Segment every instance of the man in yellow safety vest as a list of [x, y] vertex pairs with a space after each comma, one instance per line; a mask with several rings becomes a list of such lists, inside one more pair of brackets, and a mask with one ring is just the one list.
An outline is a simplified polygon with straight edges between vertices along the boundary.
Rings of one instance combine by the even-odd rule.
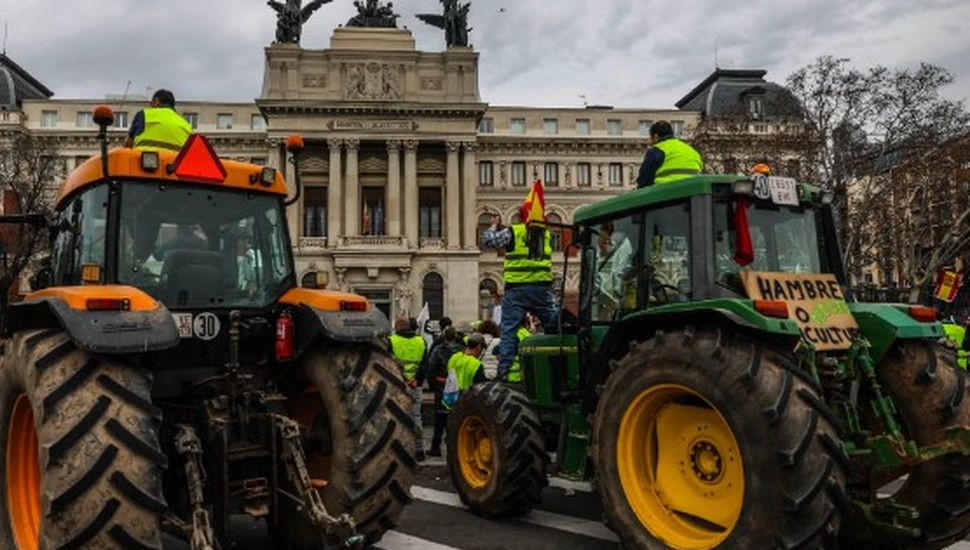
[[943, 328], [946, 334], [947, 338], [951, 340], [956, 346], [957, 350], [957, 361], [960, 368], [967, 370], [968, 366], [968, 344], [970, 344], [966, 337], [967, 330], [966, 327], [955, 322], [943, 323]]
[[672, 127], [667, 121], [659, 121], [650, 126], [650, 147], [646, 154], [637, 179], [637, 183], [639, 188], [673, 182], [700, 174], [703, 169], [703, 162], [701, 156], [695, 149], [685, 142], [675, 137]]
[[133, 119], [126, 142], [126, 147], [150, 151], [179, 151], [193, 132], [192, 126], [175, 111], [175, 97], [171, 91], [162, 89], [155, 92], [148, 108], [138, 112]]
[[401, 318], [395, 322], [395, 333], [390, 338], [391, 349], [394, 356], [402, 364], [402, 373], [414, 401], [411, 413], [419, 435], [414, 453], [415, 457], [418, 461], [423, 461], [425, 457], [423, 446], [422, 431], [421, 407], [423, 396], [422, 387], [423, 383], [422, 368], [426, 352], [426, 343], [421, 335], [417, 334], [418, 324], [415, 319]]
[[464, 351], [453, 354], [448, 363], [449, 376], [456, 380], [459, 393], [467, 392], [474, 384], [483, 383], [486, 379], [480, 358], [485, 348], [484, 338], [479, 334], [474, 334], [469, 337]]

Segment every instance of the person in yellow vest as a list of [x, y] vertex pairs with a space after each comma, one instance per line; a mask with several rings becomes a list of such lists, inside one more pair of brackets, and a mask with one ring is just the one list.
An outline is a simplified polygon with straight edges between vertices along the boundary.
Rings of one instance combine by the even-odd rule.
[[970, 348], [970, 341], [966, 339], [967, 327], [951, 321], [943, 324], [943, 328], [946, 334], [947, 338], [951, 340], [956, 346], [957, 350], [957, 361], [960, 368], [967, 370], [968, 366], [968, 348]]
[[[516, 333], [517, 345], [517, 349], [525, 339], [533, 334], [532, 330], [536, 323], [534, 318], [529, 312]], [[517, 353], [508, 375], [508, 381], [514, 383], [520, 383], [524, 380], [519, 357]]]
[[125, 145], [126, 147], [150, 151], [167, 151], [176, 152], [180, 150], [193, 132], [191, 125], [180, 115], [175, 110], [175, 98], [173, 92], [162, 89], [155, 92], [148, 108], [138, 112], [133, 119]]
[[421, 409], [423, 396], [423, 365], [426, 353], [426, 342], [417, 332], [417, 321], [413, 319], [401, 318], [395, 322], [395, 333], [390, 338], [391, 349], [394, 356], [401, 364], [403, 376], [408, 386], [410, 393], [414, 400], [411, 413], [419, 435], [414, 453], [415, 457], [418, 461], [423, 461], [425, 457], [423, 446]]
[[668, 183], [699, 175], [703, 170], [703, 161], [701, 156], [695, 149], [685, 142], [675, 137], [672, 127], [668, 121], [658, 121], [650, 127], [650, 147], [646, 154], [636, 181], [639, 188]]
[[448, 376], [456, 382], [457, 395], [448, 395], [443, 399], [443, 403], [450, 408], [461, 394], [469, 390], [473, 385], [487, 381], [480, 359], [485, 349], [485, 339], [479, 334], [473, 334], [468, 337], [468, 341], [464, 350], [451, 356], [448, 363]]
[[[559, 314], [552, 291], [552, 256], [551, 235], [547, 228], [519, 222], [509, 227], [500, 227], [498, 218], [494, 218], [492, 227], [483, 233], [483, 247], [505, 251], [504, 264], [504, 293], [502, 301], [501, 328], [501, 337], [499, 345], [499, 360], [496, 379], [505, 381], [515, 360], [518, 344], [517, 333], [528, 311], [532, 311], [547, 330], [557, 326]], [[538, 246], [530, 246], [530, 233], [534, 230], [541, 230], [543, 234]], [[528, 212], [522, 211], [520, 219], [529, 219]]]

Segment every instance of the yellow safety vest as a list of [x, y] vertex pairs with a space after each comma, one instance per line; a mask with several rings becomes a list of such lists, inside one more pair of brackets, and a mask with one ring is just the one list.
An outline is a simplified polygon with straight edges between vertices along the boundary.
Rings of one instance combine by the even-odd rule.
[[393, 355], [403, 364], [403, 374], [406, 380], [414, 379], [417, 375], [418, 369], [424, 357], [425, 349], [425, 341], [421, 336], [405, 337], [395, 334], [390, 337]]
[[[517, 383], [522, 381], [523, 377], [520, 360], [520, 350], [516, 354], [514, 361], [509, 370], [508, 379], [510, 382]], [[520, 327], [516, 334], [518, 341], [520, 345], [528, 337], [532, 335], [528, 329], [524, 327]]]
[[955, 343], [958, 349], [957, 353], [958, 359], [958, 365], [965, 370], [968, 368], [968, 352], [963, 348], [966, 337], [966, 328], [960, 325], [948, 323], [943, 324], [943, 328], [948, 338]]
[[449, 372], [454, 372], [458, 387], [461, 392], [464, 392], [471, 388], [474, 383], [475, 376], [482, 365], [480, 360], [473, 356], [468, 355], [463, 352], [458, 352], [453, 355], [449, 361], [448, 366]]
[[699, 175], [703, 169], [703, 162], [699, 153], [692, 147], [683, 141], [675, 138], [668, 138], [653, 145], [664, 153], [664, 161], [655, 174], [654, 183], [659, 184], [668, 183]]
[[511, 227], [513, 233], [514, 247], [511, 251], [506, 253], [504, 260], [504, 283], [520, 284], [552, 282], [552, 255], [551, 236], [548, 230], [544, 231], [545, 242], [542, 258], [536, 259], [530, 258], [528, 242], [528, 229], [525, 224], [519, 223]]
[[191, 125], [172, 108], [161, 107], [159, 108], [148, 108], [143, 111], [145, 127], [143, 131], [134, 138], [134, 148], [142, 150], [155, 151], [179, 151], [193, 132]]

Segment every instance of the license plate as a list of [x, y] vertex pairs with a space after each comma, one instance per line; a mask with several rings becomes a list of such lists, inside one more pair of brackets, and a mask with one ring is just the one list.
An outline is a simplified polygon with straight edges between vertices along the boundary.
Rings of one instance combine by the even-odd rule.
[[172, 316], [177, 328], [178, 332], [180, 338], [191, 338], [193, 335], [193, 317], [192, 313], [172, 313]]
[[796, 180], [792, 178], [774, 177], [768, 177], [768, 184], [772, 202], [779, 205], [799, 206], [799, 200]]

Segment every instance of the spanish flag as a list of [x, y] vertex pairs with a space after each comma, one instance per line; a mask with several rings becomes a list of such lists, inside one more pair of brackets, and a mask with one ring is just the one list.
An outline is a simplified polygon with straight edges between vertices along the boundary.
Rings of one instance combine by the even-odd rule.
[[522, 211], [522, 222], [528, 224], [535, 223], [546, 224], [544, 192], [543, 186], [540, 179], [536, 179], [530, 192], [523, 204]]
[[546, 222], [544, 192], [541, 180], [536, 179], [530, 192], [522, 206], [521, 219], [528, 227], [528, 238], [529, 258], [534, 259], [543, 259], [545, 255], [544, 250], [546, 229]]

